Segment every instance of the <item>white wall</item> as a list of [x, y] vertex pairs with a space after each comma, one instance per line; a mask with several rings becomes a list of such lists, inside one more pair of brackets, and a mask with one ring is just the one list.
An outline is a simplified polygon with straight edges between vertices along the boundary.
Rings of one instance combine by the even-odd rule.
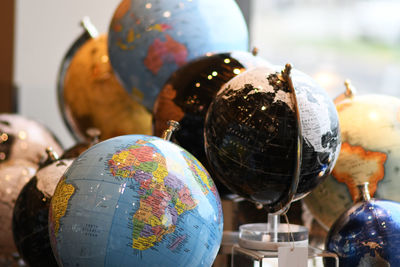
[[79, 22], [84, 16], [88, 16], [100, 32], [106, 32], [112, 16], [120, 1], [121, 0], [38, 0], [34, 1], [26, 0], [16, 0], [16, 23], [14, 71], [14, 80], [19, 89], [18, 107], [21, 114], [42, 122], [52, 130], [66, 148], [75, 143], [64, 124], [58, 106], [56, 88], [57, 75], [62, 59], [70, 46], [82, 32]]

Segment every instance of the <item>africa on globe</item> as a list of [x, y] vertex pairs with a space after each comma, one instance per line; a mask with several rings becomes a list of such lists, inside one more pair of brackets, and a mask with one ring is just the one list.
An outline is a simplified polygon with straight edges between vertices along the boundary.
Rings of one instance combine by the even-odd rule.
[[106, 140], [90, 148], [74, 161], [58, 184], [51, 202], [49, 218], [51, 244], [58, 263], [64, 266], [178, 266], [211, 266], [217, 254], [222, 237], [223, 219], [220, 198], [212, 179], [201, 163], [185, 150], [170, 142], [159, 138], [141, 135], [127, 135]]

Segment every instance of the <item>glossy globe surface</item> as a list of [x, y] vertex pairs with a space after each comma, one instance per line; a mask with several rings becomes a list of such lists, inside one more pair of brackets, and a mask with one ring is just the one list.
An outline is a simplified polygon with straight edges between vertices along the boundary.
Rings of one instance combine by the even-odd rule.
[[353, 201], [358, 198], [357, 185], [369, 181], [369, 191], [372, 197], [400, 201], [400, 182], [398, 178], [400, 168], [399, 164], [400, 158], [400, 99], [394, 97], [382, 95], [356, 95], [337, 104], [342, 136], [342, 146], [340, 154], [332, 174], [322, 183], [306, 198], [305, 202], [315, 218], [326, 227], [330, 227], [339, 215], [352, 205]]
[[19, 253], [26, 263], [30, 266], [57, 266], [57, 263], [53, 255], [50, 243], [48, 224], [48, 214], [51, 198], [58, 182], [67, 168], [71, 165], [72, 160], [61, 160], [53, 163], [38, 170], [36, 173], [22, 189], [19, 194], [13, 210], [12, 227], [14, 241], [17, 247]]
[[[326, 242], [326, 249], [339, 255], [339, 267], [383, 266], [400, 266], [400, 204], [396, 202], [385, 200], [372, 200], [365, 202], [360, 202], [356, 204], [338, 218], [338, 219], [333, 225], [328, 234]], [[330, 262], [326, 262], [325, 266], [335, 266]]]
[[189, 62], [174, 72], [165, 84], [158, 97], [154, 106], [153, 112], [154, 116], [154, 132], [156, 136], [162, 136], [163, 132], [168, 128], [167, 122], [170, 120], [178, 121], [181, 127], [173, 136], [179, 145], [185, 148], [204, 164], [206, 161], [204, 150], [204, 121], [209, 106], [217, 93], [225, 83], [242, 72], [249, 68], [262, 65], [268, 65], [267, 62], [252, 55], [251, 53], [237, 51], [239, 52], [223, 53], [200, 57]]
[[23, 187], [35, 173], [38, 167], [38, 165], [23, 159], [12, 159], [0, 164], [0, 241], [0, 263], [3, 264], [13, 258], [13, 253], [18, 252], [13, 242], [12, 229], [12, 221], [13, 207], [20, 191]]
[[48, 147], [52, 147], [54, 151], [60, 154], [63, 152], [62, 147], [51, 131], [42, 124], [36, 121], [17, 114], [4, 114], [0, 114], [0, 164], [9, 160], [18, 159], [29, 161], [35, 164], [39, 164], [40, 161], [45, 154], [45, 149]]
[[[277, 212], [287, 204], [289, 191], [293, 183], [297, 153], [298, 124], [293, 100], [293, 93], [288, 84], [275, 69], [267, 68], [255, 68], [237, 76], [224, 85], [210, 106], [207, 114], [205, 126], [205, 144], [207, 157], [215, 175], [231, 190], [249, 200], [263, 204], [268, 212]], [[294, 199], [299, 199], [309, 192], [330, 173], [336, 160], [340, 147], [340, 137], [337, 114], [333, 103], [322, 89], [306, 75], [294, 70], [291, 75], [297, 98], [302, 128], [302, 155], [300, 175], [300, 179]]]
[[60, 76], [63, 80], [58, 82], [63, 85], [59, 88], [58, 95], [59, 103], [64, 120], [68, 128], [77, 140], [82, 141], [88, 141], [90, 138], [86, 133], [88, 129], [93, 128], [100, 130], [100, 139], [103, 140], [116, 136], [126, 134], [150, 134], [152, 126], [151, 123], [151, 114], [141, 105], [131, 98], [119, 82], [115, 76], [109, 61], [107, 49], [107, 35], [101, 35], [97, 37], [89, 39], [80, 46], [74, 53], [64, 74]]
[[139, 135], [130, 135], [109, 139], [93, 146], [76, 159], [60, 181], [51, 202], [49, 219], [52, 247], [59, 264], [77, 266], [174, 266], [178, 264], [184, 266], [210, 266], [216, 257], [222, 237], [223, 219], [220, 199], [214, 184], [204, 167], [192, 155], [173, 143], [154, 137]]
[[196, 0], [188, 1], [172, 0], [166, 1], [122, 0], [115, 12], [108, 31], [109, 54], [112, 66], [128, 92], [141, 102], [146, 107], [151, 110], [158, 94], [166, 81], [173, 72], [190, 60], [210, 52], [214, 53], [237, 50], [247, 51], [248, 47], [248, 34], [246, 24], [239, 8], [234, 0], [222, 0], [218, 1], [206, 0]]
[[[164, 86], [156, 100], [153, 111], [154, 133], [157, 136], [161, 136], [168, 126], [167, 121], [174, 120], [180, 123], [180, 129], [173, 134], [174, 141], [194, 155], [209, 171], [208, 162], [204, 150], [204, 122], [208, 107], [223, 84], [247, 69], [258, 66], [264, 66], [269, 65], [267, 62], [247, 52], [236, 51], [229, 53], [221, 53], [208, 56], [200, 57], [189, 62], [173, 73]], [[221, 186], [218, 185], [219, 192], [221, 193]]]

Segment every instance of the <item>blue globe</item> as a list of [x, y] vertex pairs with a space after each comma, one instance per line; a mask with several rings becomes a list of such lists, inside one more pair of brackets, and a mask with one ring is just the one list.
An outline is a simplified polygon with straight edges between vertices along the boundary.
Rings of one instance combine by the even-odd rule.
[[[326, 245], [326, 249], [339, 255], [339, 263], [340, 267], [382, 266], [400, 266], [400, 203], [387, 200], [373, 200], [364, 202], [360, 202], [356, 204], [340, 216], [331, 228], [327, 236]], [[334, 266], [333, 262], [327, 260], [324, 266]]]
[[73, 162], [58, 184], [51, 202], [49, 214], [49, 227], [52, 249], [60, 266], [211, 266], [217, 254], [222, 237], [223, 219], [220, 199], [214, 183], [200, 162], [182, 148], [168, 141], [155, 137], [139, 135], [129, 135], [109, 139], [94, 146], [85, 152]]
[[248, 30], [241, 11], [234, 0], [194, 0], [190, 1], [170, 0], [166, 1], [152, 0], [123, 0], [116, 10], [110, 23], [108, 35], [109, 55], [111, 64], [126, 90], [146, 107], [151, 110], [159, 92], [166, 81], [173, 72], [190, 60], [210, 52], [216, 53], [236, 50], [248, 51]]

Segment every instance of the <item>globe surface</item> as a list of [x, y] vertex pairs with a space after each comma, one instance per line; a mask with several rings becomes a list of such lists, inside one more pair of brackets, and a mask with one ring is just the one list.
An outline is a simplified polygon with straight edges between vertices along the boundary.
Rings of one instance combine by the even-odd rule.
[[17, 252], [17, 248], [14, 246], [12, 231], [12, 221], [13, 207], [20, 191], [23, 187], [35, 173], [38, 167], [38, 165], [24, 159], [12, 159], [0, 164], [0, 241], [0, 264], [3, 266], [9, 259], [13, 259], [13, 254]]
[[[339, 267], [346, 267], [377, 266], [400, 266], [400, 204], [396, 202], [385, 200], [372, 200], [365, 202], [360, 202], [356, 204], [340, 216], [329, 231], [326, 241], [326, 250], [334, 252], [339, 256]], [[336, 266], [331, 262], [326, 262], [325, 266]]]
[[[207, 114], [205, 126], [205, 145], [207, 157], [214, 173], [229, 189], [249, 200], [263, 204], [268, 212], [277, 212], [287, 204], [289, 191], [293, 184], [295, 165], [297, 161], [297, 149], [298, 127], [292, 92], [289, 88], [288, 82], [282, 79], [279, 72], [271, 68], [254, 68], [243, 73], [232, 79], [224, 85], [210, 106]], [[337, 115], [334, 105], [323, 89], [318, 86], [310, 77], [298, 71], [293, 71], [291, 75], [295, 90], [298, 104], [302, 129], [302, 155], [300, 177], [295, 197], [296, 200], [304, 196], [329, 174], [336, 160], [340, 147], [340, 136]]]
[[400, 99], [390, 96], [372, 94], [356, 96], [337, 103], [342, 139], [342, 146], [340, 154], [332, 174], [311, 193], [304, 201], [317, 221], [329, 229], [337, 217], [352, 205], [353, 201], [358, 198], [357, 185], [369, 181], [369, 191], [372, 197], [400, 201], [400, 183], [398, 179], [400, 155]]
[[19, 253], [28, 266], [58, 266], [51, 249], [48, 225], [48, 217], [50, 201], [59, 180], [65, 171], [71, 164], [73, 160], [61, 160], [53, 163], [38, 170], [34, 176], [25, 185], [19, 193], [13, 210], [12, 225], [12, 230], [15, 243]]
[[130, 135], [109, 139], [90, 148], [75, 160], [58, 184], [51, 202], [49, 218], [50, 234], [53, 250], [59, 263], [64, 265], [99, 266], [210, 266], [217, 254], [222, 237], [223, 219], [220, 199], [214, 184], [204, 167], [191, 154], [174, 144], [156, 137], [137, 135]]
[[89, 39], [85, 42], [75, 51], [64, 74], [59, 77], [64, 80], [58, 82], [62, 84], [58, 89], [58, 93], [59, 105], [65, 122], [68, 128], [77, 140], [82, 141], [87, 141], [91, 138], [86, 133], [88, 129], [93, 128], [100, 130], [100, 140], [104, 140], [116, 136], [126, 134], [150, 134], [152, 126], [151, 123], [151, 115], [145, 108], [130, 97], [116, 78], [109, 61], [107, 49], [107, 35], [101, 35], [97, 37]]
[[[197, 158], [209, 171], [208, 162], [204, 150], [204, 122], [208, 107], [223, 84], [247, 69], [258, 66], [264, 66], [269, 65], [267, 62], [255, 56], [248, 52], [240, 51], [236, 51], [228, 53], [221, 53], [200, 57], [192, 60], [174, 72], [165, 84], [163, 88], [158, 96], [153, 109], [154, 135], [161, 136], [168, 126], [167, 121], [174, 120], [180, 123], [180, 129], [174, 133], [173, 138], [175, 142], [187, 150]], [[219, 183], [217, 186], [220, 194], [228, 191]]]
[[38, 165], [45, 154], [45, 149], [48, 147], [52, 147], [55, 152], [61, 154], [63, 150], [61, 145], [52, 132], [42, 124], [36, 121], [17, 114], [0, 114], [0, 164], [13, 159], [22, 159]]
[[210, 52], [214, 53], [237, 50], [248, 51], [248, 34], [247, 27], [240, 9], [233, 0], [222, 0], [218, 1], [204, 0], [183, 1], [175, 0], [166, 1], [122, 0], [115, 12], [110, 25], [108, 35], [109, 53], [112, 66], [128, 92], [135, 98], [141, 101], [145, 107], [151, 110], [158, 94], [166, 81], [173, 72], [190, 60]]

